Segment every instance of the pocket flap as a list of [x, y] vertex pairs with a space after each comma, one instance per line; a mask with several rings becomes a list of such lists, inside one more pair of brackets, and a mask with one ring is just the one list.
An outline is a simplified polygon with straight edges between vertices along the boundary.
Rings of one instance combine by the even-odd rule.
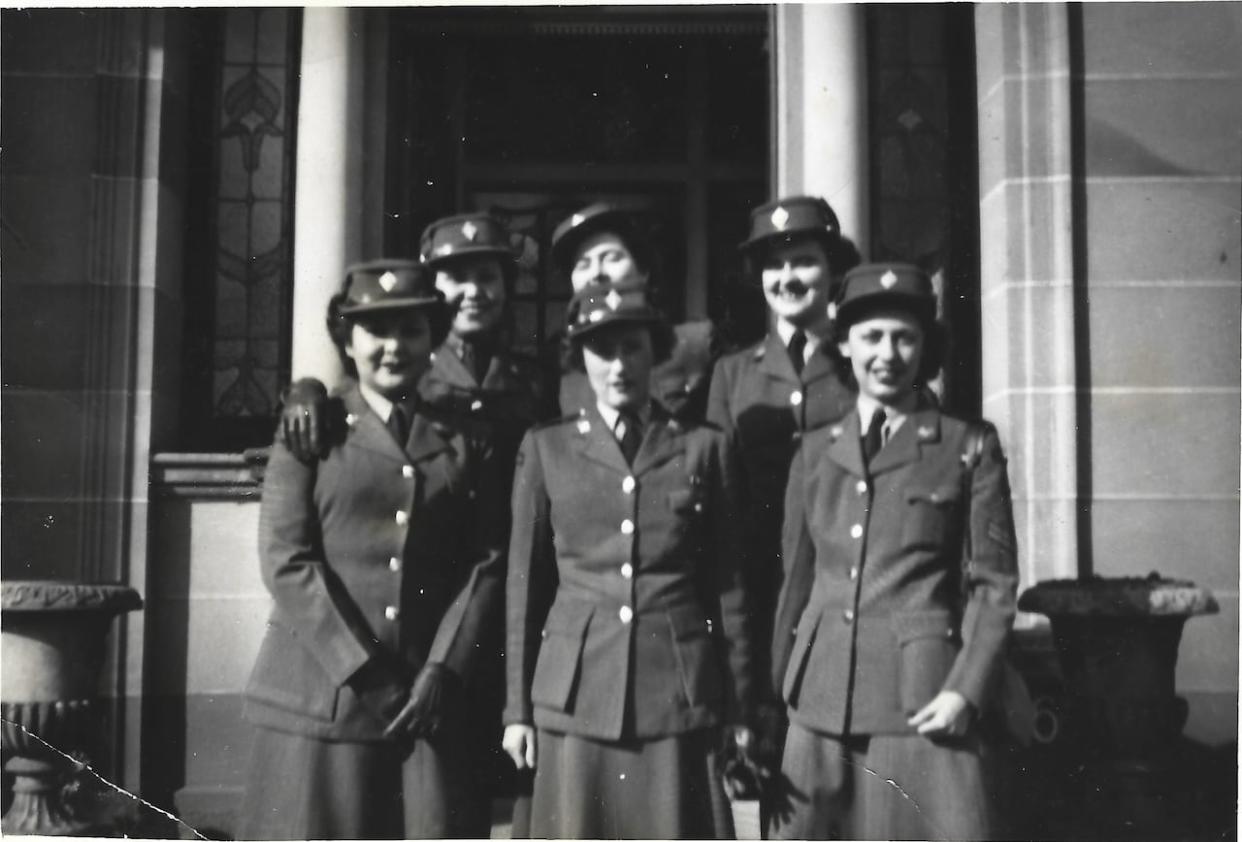
[[906, 489], [904, 496], [907, 503], [921, 502], [936, 505], [942, 505], [952, 503], [958, 500], [961, 495], [960, 485], [946, 485], [930, 489]]
[[912, 640], [931, 637], [951, 639], [957, 635], [956, 624], [951, 613], [947, 610], [933, 610], [929, 611], [909, 612], [894, 614], [891, 621], [893, 630], [899, 643], [905, 643]]
[[579, 602], [556, 602], [550, 609], [544, 625], [544, 636], [553, 634], [573, 638], [581, 638], [593, 613], [594, 607], [588, 604]]

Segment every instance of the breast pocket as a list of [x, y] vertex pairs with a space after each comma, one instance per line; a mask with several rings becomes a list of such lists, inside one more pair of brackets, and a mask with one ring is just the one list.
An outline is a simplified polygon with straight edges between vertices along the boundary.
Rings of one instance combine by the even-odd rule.
[[674, 645], [673, 649], [681, 679], [685, 697], [690, 706], [711, 705], [719, 702], [723, 694], [722, 676], [723, 664], [710, 626], [702, 611], [697, 608], [673, 609], [667, 614]]
[[957, 625], [951, 613], [945, 610], [905, 612], [892, 616], [893, 631], [899, 645], [899, 690], [902, 707], [905, 713], [912, 714], [926, 704], [939, 693], [953, 665], [960, 647], [960, 641]]
[[592, 614], [592, 607], [580, 605], [560, 606], [554, 605], [548, 616], [543, 632], [532, 683], [531, 700], [533, 704], [567, 713], [572, 709], [580, 672], [585, 636]]
[[958, 485], [946, 485], [931, 489], [908, 489], [904, 496], [906, 507], [902, 536], [902, 545], [907, 548], [938, 548], [951, 538], [958, 513], [961, 493]]

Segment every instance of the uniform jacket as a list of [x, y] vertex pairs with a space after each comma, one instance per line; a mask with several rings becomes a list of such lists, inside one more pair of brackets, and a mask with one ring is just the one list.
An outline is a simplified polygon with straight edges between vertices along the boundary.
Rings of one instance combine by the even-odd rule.
[[[733, 437], [740, 464], [743, 493], [743, 528], [748, 564], [746, 579], [752, 607], [757, 670], [765, 681], [769, 673], [769, 638], [773, 614], [781, 583], [780, 545], [785, 491], [791, 461], [805, 432], [838, 421], [854, 406], [854, 396], [839, 380], [833, 359], [822, 344], [798, 375], [778, 334], [774, 331], [761, 343], [722, 358], [715, 366], [707, 407], [707, 420]], [[775, 701], [777, 687], [766, 690], [764, 696]]]
[[478, 381], [446, 342], [433, 355], [432, 365], [419, 384], [420, 397], [441, 411], [469, 422], [468, 430], [481, 456], [494, 460], [504, 483], [506, 496], [515, 458], [523, 436], [530, 427], [555, 415], [555, 404], [547, 378], [535, 360], [505, 349], [498, 351], [492, 358], [482, 382]]
[[725, 721], [743, 721], [749, 710], [751, 664], [736, 529], [735, 481], [725, 438], [716, 431], [676, 421], [655, 405], [632, 469], [596, 410], [531, 431], [524, 441], [515, 478], [508, 583], [508, 700], [504, 720], [600, 739], [649, 738], [680, 733]]
[[1015, 612], [1016, 570], [1015, 539], [1005, 462], [995, 430], [989, 425], [969, 424], [929, 407], [913, 412], [873, 459], [869, 478], [863, 467], [857, 413], [805, 437], [790, 474], [783, 542], [787, 574], [776, 621], [777, 669], [792, 719], [813, 730], [835, 734], [914, 733], [905, 720], [942, 690], [954, 690], [984, 711]]
[[365, 401], [354, 383], [338, 399], [346, 416], [343, 436], [325, 458], [308, 463], [298, 462], [279, 438], [273, 446], [264, 482], [259, 531], [262, 577], [275, 602], [246, 693], [246, 718], [257, 724], [325, 740], [379, 740], [384, 726], [359, 700], [347, 682], [369, 661], [388, 667], [394, 684], [407, 684], [426, 661], [442, 662], [462, 678], [468, 677], [476, 654], [475, 642], [502, 612], [503, 567], [496, 527], [500, 500], [496, 482], [465, 482], [471, 474], [465, 442], [450, 426], [431, 421], [423, 409], [414, 414], [404, 452]]

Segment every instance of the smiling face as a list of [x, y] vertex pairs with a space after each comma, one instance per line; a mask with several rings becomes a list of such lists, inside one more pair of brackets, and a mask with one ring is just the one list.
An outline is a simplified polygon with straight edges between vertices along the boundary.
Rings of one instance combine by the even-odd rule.
[[651, 333], [645, 325], [620, 324], [599, 329], [583, 339], [582, 356], [588, 379], [598, 402], [617, 410], [636, 409], [645, 405], [649, 397], [650, 373], [655, 359]]
[[850, 360], [852, 371], [862, 393], [885, 405], [902, 407], [915, 399], [914, 386], [918, 375], [924, 349], [925, 333], [920, 321], [910, 313], [899, 309], [882, 309], [850, 326], [845, 340], [838, 344], [842, 355]]
[[401, 309], [353, 319], [348, 341], [344, 348], [345, 354], [355, 362], [359, 382], [390, 400], [400, 400], [412, 395], [420, 378], [429, 367], [432, 341], [430, 324], [425, 313], [415, 309]]
[[649, 278], [648, 273], [641, 268], [623, 239], [615, 233], [602, 231], [586, 238], [577, 248], [571, 269], [570, 278], [573, 291], [577, 292], [592, 284], [617, 283], [634, 281], [645, 284]]
[[445, 262], [436, 270], [435, 286], [444, 296], [454, 316], [451, 328], [459, 336], [468, 337], [494, 330], [502, 318], [505, 293], [504, 274], [498, 258], [488, 255], [468, 255]]
[[768, 306], [777, 318], [799, 328], [813, 328], [827, 322], [827, 307], [832, 291], [832, 274], [823, 245], [816, 238], [800, 237], [792, 240], [771, 245], [764, 256], [761, 271], [761, 283]]

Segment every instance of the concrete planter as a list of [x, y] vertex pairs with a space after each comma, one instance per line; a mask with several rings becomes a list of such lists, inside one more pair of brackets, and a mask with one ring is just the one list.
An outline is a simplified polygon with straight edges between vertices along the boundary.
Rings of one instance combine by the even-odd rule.
[[76, 765], [69, 755], [81, 747], [94, 722], [93, 710], [109, 627], [117, 615], [142, 607], [138, 592], [124, 586], [44, 581], [6, 581], [0, 584], [0, 623], [3, 640], [3, 660], [0, 669], [0, 706], [3, 710], [2, 746], [6, 757], [5, 770], [15, 776], [14, 799], [0, 826], [5, 834], [42, 835], [70, 835], [84, 832], [95, 826], [90, 817], [77, 815], [62, 803], [61, 789]]
[[1081, 765], [1073, 772], [1081, 783], [1080, 795], [1099, 839], [1119, 834], [1161, 839], [1168, 828], [1171, 756], [1186, 720], [1186, 703], [1175, 694], [1175, 668], [1184, 621], [1193, 616], [1214, 613], [1219, 609], [1211, 592], [1185, 581], [1164, 579], [1154, 574], [1146, 578], [1058, 580], [1039, 583], [1022, 594], [1019, 609], [1049, 616], [1053, 640], [1066, 681], [1069, 735]]

